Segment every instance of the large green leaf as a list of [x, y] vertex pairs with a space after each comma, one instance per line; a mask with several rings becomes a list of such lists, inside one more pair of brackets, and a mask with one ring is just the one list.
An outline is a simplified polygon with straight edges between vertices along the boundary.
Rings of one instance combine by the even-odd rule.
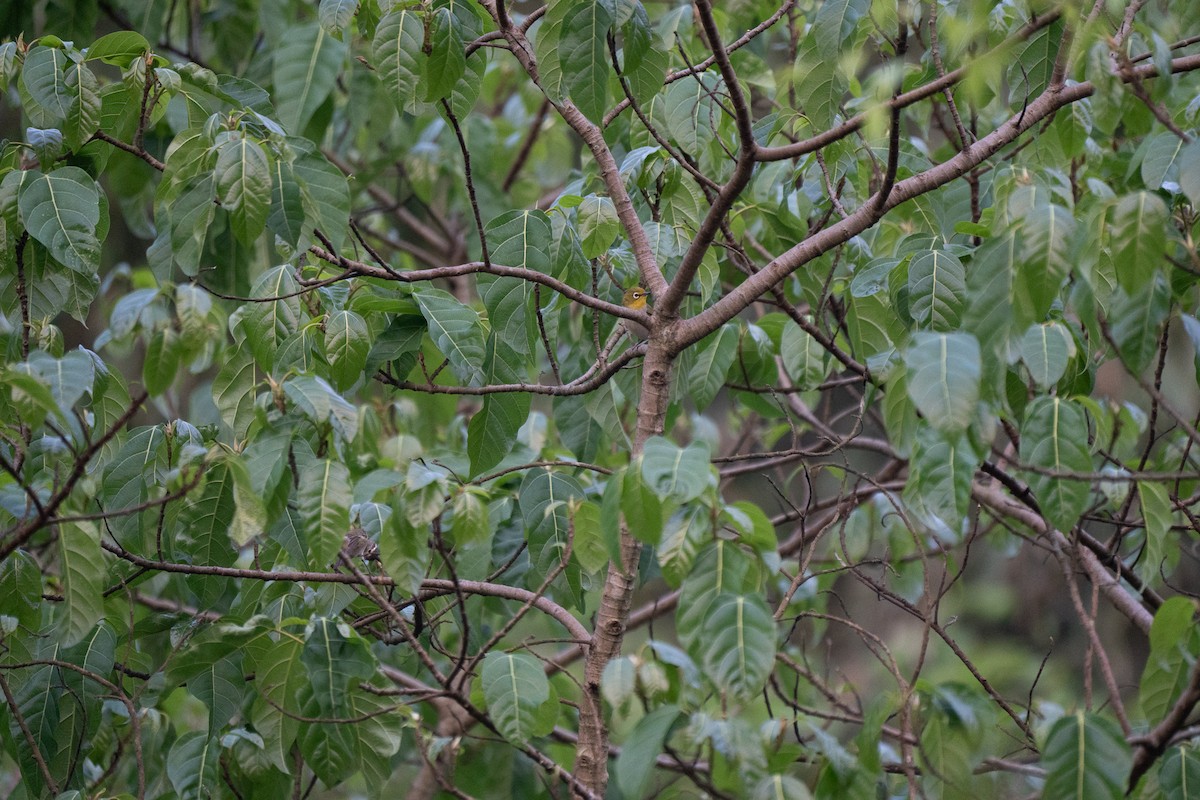
[[216, 146], [217, 160], [214, 172], [217, 197], [223, 207], [229, 214], [234, 234], [245, 244], [251, 244], [264, 229], [270, 204], [272, 182], [271, 167], [266, 151], [260, 144], [244, 134], [230, 133], [219, 140]]
[[[1088, 474], [1092, 468], [1091, 458], [1087, 449], [1088, 427], [1085, 413], [1077, 403], [1057, 397], [1041, 396], [1028, 405], [1021, 431], [1020, 455], [1022, 462], [1042, 470], [1028, 474], [1029, 484], [1047, 520], [1065, 533], [1073, 528], [1086, 506], [1089, 493]], [[1070, 474], [1082, 474], [1074, 478]]]
[[106, 572], [98, 528], [90, 522], [60, 524], [58, 540], [61, 577], [65, 602], [59, 620], [59, 641], [66, 648], [83, 640], [104, 616], [103, 597]]
[[429, 57], [425, 60], [424, 101], [433, 102], [448, 98], [465, 71], [466, 63], [464, 42], [456, 20], [450, 9], [438, 8], [426, 22], [426, 51]]
[[96, 182], [85, 172], [77, 167], [61, 167], [49, 173], [39, 175], [22, 186], [18, 201], [21, 217], [30, 236], [45, 246], [55, 260], [77, 272], [91, 274], [99, 267], [100, 245], [96, 229], [100, 222], [100, 195]]
[[[468, 452], [471, 462], [471, 475], [476, 476], [500, 463], [516, 443], [517, 433], [528, 417], [531, 405], [531, 397], [527, 392], [491, 394], [485, 397], [481, 410], [473, 416], [468, 428]], [[507, 343], [494, 334], [489, 337], [483, 366], [488, 384], [511, 381], [522, 368], [521, 360]]]
[[178, 738], [172, 746], [166, 761], [166, 770], [172, 786], [181, 800], [202, 800], [217, 793], [219, 784], [219, 766], [221, 751], [217, 738], [205, 732], [191, 731]]
[[528, 654], [491, 652], [484, 659], [480, 675], [483, 692], [490, 715], [503, 735], [512, 741], [523, 742], [530, 738], [548, 733], [553, 728], [553, 717], [548, 714], [547, 704], [557, 705], [557, 700], [540, 662]]
[[453, 373], [464, 385], [475, 386], [483, 385], [484, 373], [481, 365], [485, 352], [484, 334], [478, 313], [461, 303], [448, 293], [438, 289], [424, 288], [414, 292], [413, 296], [429, 326], [429, 332], [436, 346], [449, 361]]
[[376, 30], [372, 46], [373, 61], [380, 78], [397, 108], [402, 111], [415, 112], [420, 108], [420, 99], [424, 94], [421, 90], [421, 82], [424, 78], [424, 56], [422, 50], [426, 27], [415, 9], [398, 5], [382, 18]]
[[774, 666], [775, 650], [775, 622], [764, 600], [758, 595], [725, 594], [716, 597], [703, 622], [700, 649], [706, 676], [723, 694], [736, 701], [746, 702], [761, 691]]
[[858, 20], [870, 10], [871, 5], [870, 0], [828, 0], [819, 7], [813, 23], [812, 37], [817, 43], [822, 57], [831, 61], [835, 61], [840, 50], [844, 48], [850, 39]]
[[955, 537], [961, 532], [968, 515], [971, 486], [979, 461], [964, 435], [944, 436], [922, 424], [917, 430], [910, 465], [910, 475], [905, 487], [905, 499], [920, 516], [931, 516], [942, 521]]
[[292, 163], [292, 170], [299, 185], [301, 198], [308, 226], [318, 228], [334, 248], [339, 248], [345, 240], [347, 231], [350, 212], [350, 196], [346, 176], [309, 144], [289, 139], [289, 143], [300, 152]]
[[34, 126], [44, 129], [56, 128], [64, 123], [70, 110], [72, 93], [66, 82], [66, 69], [69, 61], [64, 49], [35, 45], [26, 53], [20, 75], [20, 88], [23, 99], [28, 98], [28, 102], [22, 104]]
[[1118, 800], [1125, 796], [1125, 788], [1132, 759], [1130, 749], [1118, 725], [1109, 718], [1092, 713], [1079, 712], [1059, 719], [1051, 728], [1042, 749], [1044, 765], [1047, 771], [1042, 797], [1046, 800]]
[[1150, 650], [1139, 684], [1139, 701], [1143, 712], [1148, 720], [1159, 720], [1167, 713], [1188, 685], [1195, 660], [1200, 656], [1200, 637], [1197, 633], [1193, 620], [1195, 608], [1191, 601], [1182, 597], [1173, 597], [1164, 602], [1155, 614], [1149, 634]]
[[607, 44], [607, 35], [613, 23], [611, 0], [586, 0], [572, 4], [564, 17], [558, 45], [564, 82], [568, 94], [582, 113], [594, 122], [599, 122], [607, 109], [610, 60]]
[[720, 538], [701, 552], [683, 583], [677, 608], [676, 623], [680, 638], [690, 648], [702, 646], [705, 640], [705, 621], [708, 613], [718, 595], [727, 594], [741, 595], [757, 589], [757, 572], [749, 555], [734, 543]]
[[952, 331], [958, 328], [962, 313], [966, 291], [965, 280], [965, 269], [961, 261], [951, 253], [938, 250], [920, 252], [910, 261], [908, 272], [908, 284], [910, 295], [910, 307], [913, 318], [921, 327], [939, 331]]
[[1156, 275], [1152, 275], [1149, 280], [1132, 293], [1127, 293], [1123, 288], [1116, 291], [1112, 299], [1110, 314], [1111, 335], [1125, 364], [1130, 371], [1136, 374], [1140, 373], [1148, 367], [1158, 352], [1161, 326], [1168, 313], [1170, 301], [1170, 292], [1165, 282]]
[[1200, 795], [1200, 754], [1194, 744], [1184, 744], [1170, 748], [1164, 756], [1158, 771], [1158, 780], [1165, 800], [1196, 800]]
[[653, 710], [640, 719], [624, 743], [614, 765], [615, 779], [625, 797], [643, 797], [648, 782], [670, 731], [681, 712], [677, 706], [666, 705]]
[[502, 265], [528, 268], [543, 274], [551, 274], [550, 254], [552, 235], [550, 219], [545, 212], [536, 209], [509, 211], [493, 219], [484, 227], [493, 263]]
[[300, 134], [319, 107], [326, 101], [333, 89], [347, 52], [347, 45], [333, 37], [317, 23], [310, 23], [288, 30], [274, 56], [274, 82], [276, 90], [273, 97], [279, 110], [279, 121], [293, 133]]
[[1113, 257], [1120, 286], [1130, 295], [1138, 293], [1147, 283], [1151, 283], [1165, 256], [1167, 240], [1167, 231], [1170, 215], [1165, 203], [1155, 194], [1143, 191], [1124, 196], [1117, 204], [1113, 212], [1112, 225], [1112, 239]]
[[830, 366], [830, 355], [814, 337], [794, 322], [790, 321], [783, 328], [780, 345], [780, 355], [785, 369], [795, 386], [801, 389], [816, 389], [828, 375]]
[[934, 428], [946, 432], [962, 431], [967, 427], [975, 413], [980, 391], [981, 361], [979, 343], [972, 335], [960, 333], [932, 333], [922, 332], [914, 335], [904, 357], [907, 370], [907, 391], [917, 408]]
[[[726, 377], [736, 355], [738, 336], [737, 328], [730, 324], [725, 324], [704, 341], [688, 374], [688, 392], [698, 411], [704, 411], [712, 402], [724, 384]], [[795, 342], [791, 342], [793, 348], [789, 353], [794, 351]], [[798, 380], [797, 376], [793, 374], [793, 379]], [[805, 366], [810, 362], [803, 360]], [[785, 354], [785, 365], [788, 358]]]
[[551, 468], [531, 469], [522, 482], [518, 496], [518, 501], [527, 534], [531, 556], [538, 565], [548, 569], [557, 563], [568, 543], [571, 520], [570, 503], [583, 499], [583, 489], [575, 479]]
[[1075, 220], [1069, 210], [1059, 205], [1047, 203], [1033, 207], [1023, 220], [1017, 236], [1022, 245], [1022, 257], [1018, 263], [1017, 278], [1012, 287], [1018, 302], [1031, 315], [1031, 321], [1041, 321], [1058, 295], [1063, 282], [1074, 265], [1071, 245], [1075, 229]]
[[1048, 389], [1059, 381], [1064, 374], [1075, 349], [1074, 341], [1069, 330], [1063, 324], [1051, 322], [1030, 327], [1020, 341], [1021, 357], [1037, 387], [1044, 390]]
[[305, 521], [310, 553], [310, 563], [316, 567], [332, 564], [350, 527], [349, 510], [352, 495], [348, 469], [341, 462], [330, 460], [318, 460], [301, 471], [298, 495], [299, 509]]
[[333, 715], [344, 712], [348, 708], [347, 699], [349, 694], [359, 682], [371, 676], [375, 670], [375, 660], [368, 643], [343, 621], [336, 618], [318, 616], [312, 618], [308, 624], [301, 659], [307, 670], [312, 692], [311, 698], [323, 713]]
[[330, 367], [330, 376], [335, 387], [340, 390], [348, 390], [361, 380], [371, 345], [370, 335], [365, 319], [355, 311], [339, 310], [329, 316], [325, 324], [325, 351]]
[[248, 304], [244, 307], [244, 324], [249, 348], [262, 368], [269, 371], [273, 368], [275, 358], [283, 341], [299, 329], [301, 309], [298, 293], [299, 285], [291, 265], [283, 264], [265, 272], [252, 289], [251, 296], [262, 301]]
[[99, 92], [99, 85], [95, 75], [82, 61], [76, 62], [72, 61], [65, 66], [65, 87], [68, 93], [69, 106], [63, 130], [67, 147], [72, 150], [77, 150], [87, 143], [100, 127], [102, 102]]
[[669, 499], [681, 503], [688, 502], [697, 498], [709, 487], [715, 484], [709, 459], [710, 455], [708, 445], [702, 442], [695, 442], [682, 449], [663, 437], [652, 437], [643, 445], [642, 474], [648, 486], [663, 500]]

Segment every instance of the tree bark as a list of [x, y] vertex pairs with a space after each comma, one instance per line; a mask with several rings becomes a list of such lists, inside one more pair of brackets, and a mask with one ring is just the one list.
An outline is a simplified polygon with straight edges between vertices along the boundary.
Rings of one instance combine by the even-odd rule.
[[[575, 773], [578, 780], [598, 796], [605, 796], [608, 780], [609, 729], [605, 719], [600, 687], [604, 669], [611, 660], [619, 656], [628, 622], [633, 593], [637, 585], [641, 543], [631, 535], [623, 521], [620, 531], [620, 562], [610, 563], [591, 641], [585, 660], [583, 702], [580, 709], [580, 730], [576, 754]], [[648, 439], [663, 432], [670, 395], [670, 384], [674, 358], [663, 334], [664, 330], [660, 322], [659, 330], [652, 334], [643, 366], [642, 386], [631, 465], [635, 465]]]

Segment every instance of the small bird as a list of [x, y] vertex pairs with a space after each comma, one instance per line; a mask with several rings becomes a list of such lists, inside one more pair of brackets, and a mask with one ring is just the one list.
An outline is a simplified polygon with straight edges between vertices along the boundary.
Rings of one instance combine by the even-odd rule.
[[380, 557], [378, 544], [373, 541], [362, 527], [353, 526], [346, 535], [341, 550], [342, 554], [348, 559], [357, 558], [362, 558], [364, 562], [378, 561]]
[[[640, 286], [633, 286], [624, 291], [622, 301], [623, 306], [632, 310], [639, 311], [646, 308], [651, 293]], [[622, 323], [634, 339], [641, 341], [646, 339], [649, 335], [649, 330], [641, 323], [631, 319], [623, 318]]]

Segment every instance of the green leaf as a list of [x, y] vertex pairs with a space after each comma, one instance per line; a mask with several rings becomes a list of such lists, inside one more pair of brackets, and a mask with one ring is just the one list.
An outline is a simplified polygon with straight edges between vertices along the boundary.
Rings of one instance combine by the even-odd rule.
[[[348, 228], [350, 209], [350, 197], [346, 176], [332, 164], [319, 152], [309, 149], [302, 152], [293, 162], [292, 168], [300, 189], [302, 202], [308, 226], [320, 229], [335, 249], [340, 248], [345, 239]], [[295, 140], [289, 139], [294, 149], [312, 146], [305, 144], [299, 145]]]
[[240, 438], [245, 436], [254, 415], [255, 386], [260, 379], [254, 360], [250, 353], [244, 349], [238, 349], [225, 360], [213, 381], [213, 399], [225, 424], [231, 428], [235, 436]]
[[677, 608], [676, 623], [680, 638], [689, 648], [704, 643], [705, 619], [717, 596], [726, 593], [741, 594], [756, 590], [756, 573], [749, 555], [730, 541], [717, 540], [700, 553], [693, 567], [683, 583]]
[[1184, 744], [1169, 749], [1164, 756], [1158, 771], [1158, 779], [1164, 800], [1196, 800], [1200, 786], [1200, 754], [1194, 744]]
[[372, 45], [373, 62], [384, 85], [397, 109], [403, 112], [416, 113], [421, 105], [419, 99], [425, 94], [419, 90], [425, 73], [423, 62], [425, 58], [422, 51], [425, 29], [422, 19], [414, 9], [407, 7], [395, 7], [382, 18], [376, 30]]
[[179, 336], [173, 328], [163, 328], [154, 333], [147, 345], [142, 374], [144, 386], [152, 397], [160, 396], [169, 389], [175, 378], [180, 362], [180, 343]]
[[143, 35], [134, 31], [118, 31], [102, 36], [96, 40], [87, 48], [86, 55], [87, 60], [100, 60], [108, 64], [122, 68], [128, 67], [134, 60], [143, 56], [151, 50], [149, 43]]
[[527, 268], [549, 276], [552, 269], [550, 258], [552, 231], [550, 219], [545, 212], [535, 209], [510, 211], [491, 220], [485, 227], [492, 262], [501, 265]]
[[1187, 143], [1171, 132], [1163, 131], [1153, 135], [1147, 140], [1145, 152], [1141, 165], [1141, 177], [1147, 188], [1152, 191], [1160, 190], [1167, 181], [1176, 183], [1185, 148]]
[[194, 277], [198, 274], [205, 241], [216, 210], [214, 201], [215, 181], [211, 172], [186, 181], [184, 188], [171, 202], [159, 205], [155, 216], [161, 228], [166, 228], [169, 235], [170, 254], [173, 261], [186, 276]]
[[1197, 636], [1193, 619], [1196, 609], [1191, 601], [1182, 597], [1173, 597], [1164, 602], [1155, 614], [1150, 631], [1150, 654], [1144, 667], [1139, 686], [1139, 701], [1146, 720], [1159, 721], [1170, 709], [1187, 687], [1196, 658], [1200, 655], [1200, 636]]
[[62, 167], [46, 174], [40, 174], [22, 186], [18, 201], [21, 218], [30, 236], [45, 246], [55, 260], [75, 271], [86, 274], [94, 274], [99, 266], [100, 242], [97, 236], [97, 227], [100, 222], [100, 194], [94, 180], [79, 167]]
[[334, 387], [340, 390], [348, 390], [362, 379], [371, 345], [368, 327], [363, 317], [354, 311], [340, 310], [331, 314], [325, 322], [325, 351], [330, 367], [330, 376]]
[[810, 34], [803, 41], [793, 67], [793, 77], [797, 100], [805, 116], [814, 129], [820, 130], [830, 126], [839, 110], [843, 98], [848, 88], [848, 83], [841, 71], [836, 59], [826, 58], [822, 53], [823, 45], [819, 43], [814, 35]]
[[1170, 563], [1168, 553], [1172, 553], [1174, 545], [1171, 538], [1172, 514], [1172, 507], [1166, 487], [1161, 484], [1147, 481], [1137, 483], [1146, 540], [1145, 550], [1142, 559], [1150, 575], [1170, 574]]
[[917, 429], [910, 466], [910, 476], [905, 486], [904, 499], [920, 515], [930, 515], [942, 521], [955, 536], [961, 533], [969, 509], [971, 485], [979, 462], [965, 436], [944, 437], [929, 427], [922, 425]]
[[464, 43], [451, 10], [447, 8], [439, 8], [434, 10], [426, 29], [426, 50], [428, 57], [425, 62], [424, 83], [425, 90], [423, 99], [427, 102], [433, 102], [450, 97], [454, 88], [465, 72], [466, 63]]
[[[470, 476], [475, 477], [497, 465], [508, 455], [517, 439], [517, 433], [528, 417], [531, 406], [531, 397], [527, 392], [491, 394], [485, 397], [481, 410], [473, 415], [469, 424], [467, 449], [471, 464]], [[521, 360], [510, 346], [493, 334], [488, 340], [484, 364], [487, 383], [510, 381], [511, 376], [522, 368]]]
[[595, 258], [606, 252], [620, 233], [621, 229], [615, 206], [610, 197], [591, 194], [583, 198], [577, 210], [578, 230], [584, 255], [590, 259]]
[[871, 5], [870, 0], [829, 0], [819, 7], [813, 23], [812, 37], [816, 41], [822, 57], [831, 60], [836, 60], [838, 54], [849, 42], [859, 19], [867, 13]]
[[821, 384], [829, 373], [830, 363], [829, 353], [806, 331], [790, 319], [781, 332], [780, 354], [785, 370], [797, 388], [808, 390], [814, 389]]
[[1194, 206], [1200, 206], [1200, 141], [1195, 140], [1185, 147], [1179, 158], [1179, 184], [1183, 193]]
[[1157, 195], [1145, 191], [1123, 196], [1113, 211], [1112, 226], [1112, 252], [1119, 284], [1130, 296], [1139, 293], [1161, 268], [1165, 255], [1170, 214], [1165, 204]]
[[1032, 326], [1027, 330], [1020, 343], [1021, 358], [1038, 388], [1045, 390], [1056, 384], [1063, 376], [1075, 349], [1074, 341], [1068, 329], [1060, 323], [1051, 322]]
[[916, 254], [909, 264], [908, 279], [911, 314], [920, 327], [940, 331], [952, 331], [958, 328], [961, 318], [966, 291], [964, 266], [957, 257], [944, 251], [930, 250]]
[[713, 137], [714, 115], [713, 97], [722, 89], [722, 81], [715, 74], [703, 73], [696, 78], [672, 83], [667, 89], [662, 101], [667, 129], [671, 137], [687, 152], [694, 155], [698, 154]]
[[673, 705], [667, 705], [656, 709], [642, 717], [624, 742], [615, 763], [616, 783], [625, 797], [645, 797], [646, 787], [656, 765], [657, 757], [662, 753], [664, 744], [673, 725], [680, 715], [680, 709]]
[[251, 291], [251, 297], [262, 299], [277, 298], [269, 301], [247, 304], [244, 308], [243, 324], [246, 334], [246, 343], [261, 367], [270, 372], [283, 341], [299, 330], [301, 309], [298, 293], [300, 288], [290, 264], [283, 264], [265, 272], [255, 284]]
[[608, 555], [603, 539], [600, 509], [596, 502], [584, 501], [576, 504], [573, 510], [573, 520], [575, 537], [573, 553], [585, 572], [596, 574], [608, 564]]
[[301, 134], [307, 124], [332, 91], [348, 50], [347, 45], [331, 36], [318, 23], [308, 23], [287, 31], [274, 55], [274, 83], [276, 91], [273, 95], [278, 109], [280, 122], [292, 133]]
[[751, 796], [752, 800], [811, 800], [812, 796], [807, 786], [796, 778], [789, 775], [779, 774], [772, 774], [765, 777], [755, 785], [754, 790]]
[[269, 208], [272, 183], [270, 162], [264, 148], [248, 136], [234, 132], [226, 135], [216, 144], [217, 162], [214, 170], [217, 198], [230, 217], [233, 231], [240, 241], [248, 245], [253, 243], [264, 230]]
[[35, 127], [45, 129], [61, 127], [70, 111], [72, 93], [66, 83], [65, 70], [69, 62], [65, 52], [58, 48], [34, 45], [25, 56], [20, 75], [20, 85], [24, 109]]
[[322, 713], [331, 715], [344, 712], [348, 707], [348, 696], [358, 683], [374, 674], [376, 663], [368, 643], [341, 619], [315, 615], [308, 623], [305, 633], [305, 643], [301, 655], [302, 662], [307, 669], [312, 691], [311, 698]]
[[527, 534], [531, 556], [536, 564], [544, 570], [555, 565], [568, 545], [571, 502], [583, 499], [583, 489], [575, 479], [550, 468], [540, 468], [529, 471], [522, 482], [518, 496], [518, 501]]
[[585, 0], [585, 2], [572, 3], [564, 18], [558, 45], [564, 84], [571, 99], [583, 114], [593, 122], [600, 122], [608, 105], [608, 82], [610, 65], [607, 43], [607, 35], [613, 22], [610, 0]]
[[502, 735], [514, 742], [523, 742], [532, 737], [544, 735], [550, 731], [545, 725], [543, 706], [552, 700], [557, 704], [557, 698], [552, 696], [550, 685], [540, 662], [531, 656], [523, 653], [514, 654], [491, 652], [484, 659], [480, 675], [483, 692], [489, 713]]
[[[387, 574], [394, 579], [401, 590], [411, 595], [417, 594], [428, 569], [431, 557], [431, 549], [428, 545], [428, 529], [417, 527], [404, 513], [393, 513], [389, 518], [380, 535], [380, 557]], [[435, 513], [440, 512], [440, 490], [439, 500]], [[433, 489], [441, 490], [438, 484], [431, 484]]]
[[217, 793], [220, 781], [219, 774], [219, 763], [221, 751], [216, 737], [210, 736], [207, 732], [191, 731], [178, 738], [172, 746], [166, 761], [167, 774], [178, 797], [182, 800], [202, 800]]
[[623, 472], [621, 491], [621, 509], [627, 528], [636, 539], [648, 545], [657, 545], [662, 534], [664, 511], [663, 504], [657, 494], [644, 479], [642, 470], [636, 469], [636, 463]]
[[1010, 333], [1014, 330], [1023, 330], [1035, 321], [1032, 309], [1019, 295], [1016, 283], [1021, 261], [1020, 239], [1014, 231], [1008, 231], [1004, 235], [987, 241], [975, 253], [966, 281], [968, 303], [963, 316], [962, 327], [973, 334], [992, 353], [1001, 354], [1007, 362]]
[[715, 483], [710, 462], [710, 452], [706, 443], [697, 441], [681, 449], [663, 437], [655, 436], [646, 441], [643, 451], [642, 474], [648, 486], [662, 499], [685, 503], [697, 498], [711, 485]]
[[61, 578], [65, 603], [59, 621], [59, 643], [64, 647], [69, 647], [83, 640], [104, 616], [103, 593], [105, 587], [106, 569], [98, 530], [92, 522], [63, 523], [59, 527], [58, 546]]
[[775, 652], [775, 622], [762, 597], [755, 595], [724, 594], [716, 598], [705, 617], [702, 628], [701, 656], [706, 677], [724, 694], [737, 701], [747, 702], [761, 691], [774, 666]]
[[1060, 719], [1051, 727], [1042, 750], [1044, 763], [1047, 773], [1042, 796], [1047, 800], [1119, 800], [1125, 796], [1125, 786], [1132, 761], [1130, 749], [1116, 723], [1097, 714], [1079, 712]]
[[70, 62], [65, 68], [65, 86], [68, 93], [69, 105], [63, 131], [67, 147], [73, 150], [78, 150], [86, 144], [100, 127], [102, 103], [97, 79], [90, 69], [82, 62]]
[[1017, 263], [1017, 277], [1013, 284], [1017, 304], [1027, 310], [1033, 322], [1042, 320], [1059, 294], [1062, 285], [1074, 265], [1071, 245], [1075, 232], [1075, 221], [1070, 211], [1056, 204], [1044, 204], [1033, 207], [1022, 221], [1018, 235], [1022, 245], [1022, 257]]
[[[1089, 483], [1085, 475], [1093, 468], [1088, 450], [1088, 426], [1084, 410], [1074, 402], [1057, 397], [1040, 396], [1028, 405], [1021, 431], [1020, 457], [1023, 463], [1049, 471], [1028, 474], [1029, 484], [1047, 520], [1064, 533], [1072, 530], [1086, 506], [1089, 493]], [[1084, 473], [1085, 477], [1072, 478], [1052, 473]]]
[[970, 334], [954, 333], [945, 334], [922, 332], [914, 335], [904, 356], [907, 373], [907, 391], [917, 408], [934, 428], [944, 432], [957, 432], [965, 429], [975, 413], [980, 391], [981, 357], [978, 341]]
[[1158, 351], [1161, 327], [1168, 314], [1170, 303], [1170, 291], [1165, 282], [1153, 274], [1148, 281], [1131, 294], [1127, 294], [1123, 288], [1114, 293], [1109, 314], [1112, 338], [1116, 343], [1122, 360], [1131, 373], [1138, 374], [1145, 370], [1155, 358]]
[[337, 36], [347, 30], [359, 5], [359, 0], [321, 0], [318, 10], [318, 18], [323, 28], [332, 35]]
[[244, 698], [245, 681], [241, 667], [241, 658], [239, 654], [234, 657], [223, 659], [207, 666], [188, 681], [188, 690], [191, 695], [205, 704], [209, 711], [208, 730], [210, 735], [218, 735], [238, 711]]
[[736, 326], [727, 323], [704, 341], [688, 374], [688, 392], [697, 410], [701, 412], [709, 406], [723, 386], [737, 352], [738, 332]]
[[483, 385], [484, 373], [481, 365], [485, 354], [484, 334], [478, 313], [464, 305], [448, 293], [439, 289], [423, 288], [414, 292], [413, 296], [429, 326], [429, 332], [436, 346], [449, 361], [452, 371], [464, 385], [473, 386]]
[[318, 460], [301, 470], [297, 498], [300, 512], [305, 521], [311, 564], [318, 569], [334, 562], [343, 540], [350, 527], [349, 508], [351, 501], [350, 473], [342, 462], [328, 460]]

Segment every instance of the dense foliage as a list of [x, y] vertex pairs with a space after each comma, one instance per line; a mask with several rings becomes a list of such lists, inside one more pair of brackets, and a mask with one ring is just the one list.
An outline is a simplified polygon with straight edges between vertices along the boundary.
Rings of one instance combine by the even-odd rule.
[[[1200, 781], [1200, 629], [1195, 626], [1200, 466], [1197, 372], [1200, 347], [1200, 6], [1191, 0], [736, 0], [552, 0], [15, 1], [0, 8], [0, 788], [5, 797], [588, 797], [860, 798], [899, 797], [1195, 798]], [[651, 292], [649, 308], [621, 304], [631, 286]]]

